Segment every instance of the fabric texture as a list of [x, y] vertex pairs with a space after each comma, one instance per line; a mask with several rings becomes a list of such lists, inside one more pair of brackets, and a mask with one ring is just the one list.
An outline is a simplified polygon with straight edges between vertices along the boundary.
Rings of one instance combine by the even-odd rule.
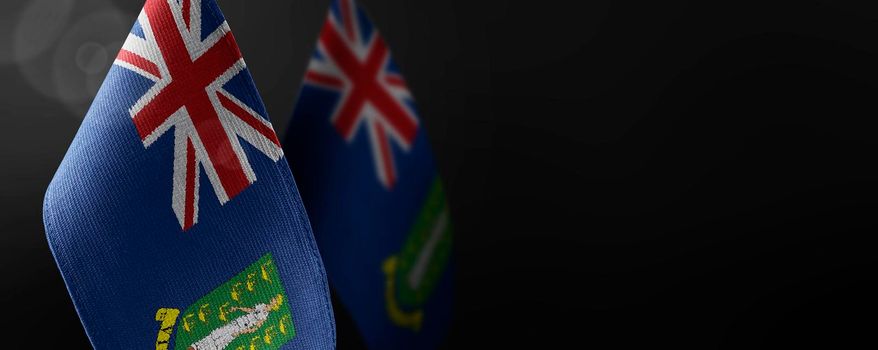
[[[257, 91], [228, 26], [214, 0], [147, 0], [145, 5], [47, 191], [44, 203], [44, 219], [48, 242], [90, 340], [96, 349], [175, 349], [219, 347], [273, 349], [334, 349], [335, 327], [324, 269], [296, 185]], [[254, 319], [240, 327], [228, 325], [248, 317]]]
[[452, 226], [442, 183], [437, 173], [425, 130], [417, 114], [414, 101], [398, 66], [391, 56], [387, 44], [372, 24], [362, 7], [351, 0], [333, 0], [305, 76], [305, 80], [285, 140], [284, 146], [301, 189], [332, 286], [354, 320], [368, 346], [374, 349], [430, 349], [441, 344], [451, 317], [452, 276], [451, 257]]

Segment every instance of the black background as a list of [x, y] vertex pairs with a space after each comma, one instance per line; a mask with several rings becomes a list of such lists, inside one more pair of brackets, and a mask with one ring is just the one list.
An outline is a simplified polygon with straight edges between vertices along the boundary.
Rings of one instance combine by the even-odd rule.
[[[669, 346], [681, 348], [772, 348], [808, 345], [838, 348], [863, 343], [875, 346], [876, 300], [875, 210], [878, 205], [878, 174], [875, 169], [878, 62], [878, 4], [833, 1], [442, 1], [362, 0], [389, 43], [418, 101], [450, 198], [456, 229], [456, 288], [455, 321], [445, 347], [622, 348]], [[41, 90], [33, 68], [71, 73], [52, 81], [79, 87], [104, 72], [109, 60], [88, 61], [102, 69], [86, 74], [40, 57], [69, 56], [60, 40], [32, 57], [8, 60], [14, 37], [40, 34], [14, 30], [25, 8], [39, 1], [2, 1], [0, 14], [0, 86], [0, 187], [3, 201], [0, 213], [0, 316], [4, 345], [75, 349], [89, 346], [45, 241], [41, 219], [42, 195], [91, 100], [85, 97], [59, 97]], [[284, 130], [328, 0], [265, 1], [219, 0], [278, 129]], [[76, 20], [110, 9], [112, 26], [95, 21], [76, 38], [82, 42], [123, 40], [142, 3], [138, 1], [79, 0], [64, 32], [70, 33]], [[339, 349], [358, 349], [358, 340], [343, 316], [339, 319]], [[102, 43], [113, 56], [121, 43]]]

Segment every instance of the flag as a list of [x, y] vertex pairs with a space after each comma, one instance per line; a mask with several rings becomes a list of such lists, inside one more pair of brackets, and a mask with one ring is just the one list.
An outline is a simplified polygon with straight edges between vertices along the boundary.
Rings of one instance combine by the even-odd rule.
[[284, 146], [301, 189], [332, 286], [351, 315], [369, 347], [375, 349], [420, 349], [434, 347], [441, 342], [451, 317], [451, 273], [450, 260], [452, 228], [443, 187], [435, 166], [425, 130], [418, 116], [413, 99], [399, 68], [391, 56], [387, 44], [374, 27], [361, 6], [350, 0], [333, 0], [305, 75], [305, 80], [286, 137]]
[[44, 203], [44, 219], [48, 241], [82, 322], [94, 348], [109, 349], [334, 349], [334, 322], [324, 269], [304, 210], [281, 147], [230, 29], [214, 0], [147, 0], [47, 191]]

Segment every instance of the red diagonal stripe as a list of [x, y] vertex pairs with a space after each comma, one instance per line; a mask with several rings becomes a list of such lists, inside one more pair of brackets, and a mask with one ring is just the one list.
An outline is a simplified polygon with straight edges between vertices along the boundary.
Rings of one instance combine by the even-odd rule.
[[384, 90], [370, 90], [369, 101], [375, 108], [381, 112], [384, 118], [390, 125], [404, 140], [408, 144], [412, 143], [417, 133], [417, 125], [410, 116], [408, 112], [400, 105], [398, 101], [391, 96]]
[[328, 55], [339, 69], [354, 82], [358, 82], [364, 69], [356, 56], [340, 36], [333, 25], [327, 21], [323, 26], [320, 37], [320, 41]]
[[353, 89], [341, 102], [339, 109], [335, 114], [335, 119], [332, 121], [336, 129], [344, 138], [349, 139], [353, 136], [357, 122], [359, 119], [361, 110], [365, 104], [366, 100], [360, 89]]
[[323, 85], [333, 88], [340, 89], [342, 88], [344, 84], [342, 80], [332, 76], [312, 71], [307, 71], [305, 75], [305, 80], [312, 83]]
[[183, 0], [182, 15], [187, 29], [192, 28], [190, 27], [191, 17], [191, 0]]
[[225, 129], [220, 121], [216, 111], [208, 98], [207, 93], [203, 91], [200, 96], [191, 99], [186, 105], [187, 110], [198, 134], [207, 152], [209, 158], [229, 199], [234, 197], [249, 186], [249, 182], [241, 166], [241, 162], [234, 150], [229, 139]]
[[338, 131], [346, 138], [350, 138], [353, 133], [353, 129], [365, 100], [359, 85], [363, 70], [362, 66], [356, 57], [347, 45], [341, 38], [333, 25], [327, 22], [324, 25], [320, 38], [322, 44], [324, 49], [335, 64], [342, 72], [346, 76], [351, 80], [352, 88], [350, 92], [340, 104], [339, 111], [335, 114], [333, 122]]
[[195, 190], [196, 172], [198, 165], [196, 161], [194, 148], [191, 139], [187, 139], [186, 166], [185, 194], [184, 205], [184, 220], [183, 231], [187, 230], [194, 225], [195, 197], [196, 195]]
[[406, 88], [406, 85], [404, 80], [400, 75], [396, 74], [390, 74], [385, 76], [385, 82], [392, 86], [394, 86], [400, 88]]
[[[139, 134], [143, 140], [153, 133], [172, 114], [189, 102], [194, 96], [203, 95], [205, 87], [211, 83], [239, 60], [241, 56], [231, 33], [227, 33], [220, 41], [205, 52], [197, 61], [193, 62], [173, 19], [168, 1], [148, 1], [145, 6], [146, 13], [155, 28], [166, 28], [166, 30], [155, 30], [155, 38], [173, 79], [171, 84], [165, 88], [134, 117]], [[212, 140], [203, 140], [206, 145]]]
[[361, 62], [339, 35], [334, 26], [326, 22], [321, 33], [320, 40], [325, 50], [337, 66], [352, 82], [353, 86], [349, 95], [339, 110], [335, 120], [337, 129], [346, 137], [350, 137], [363, 104], [367, 101], [380, 111], [391, 127], [409, 144], [413, 141], [417, 133], [417, 124], [414, 117], [385, 89], [378, 84], [378, 75], [386, 62], [389, 54], [386, 44], [381, 37], [376, 37], [365, 63]]
[[353, 18], [351, 11], [351, 7], [356, 5], [350, 4], [350, 0], [340, 0], [341, 5], [342, 21], [347, 36], [349, 40], [353, 41], [357, 39], [354, 35]]
[[153, 33], [159, 48], [172, 77], [182, 77], [193, 74], [190, 70], [192, 61], [183, 39], [174, 18], [168, 1], [162, 0], [156, 1], [147, 1], [144, 6], [144, 10], [153, 28]]
[[382, 158], [383, 168], [387, 183], [387, 187], [392, 189], [395, 183], [394, 162], [389, 141], [386, 136], [386, 130], [384, 130], [384, 126], [380, 124], [381, 123], [376, 121], [372, 123], [374, 128], [374, 132], [377, 136], [376, 143]]
[[141, 56], [127, 50], [121, 49], [116, 59], [130, 64], [160, 79], [161, 75], [160, 71], [157, 65]]
[[218, 92], [217, 94], [222, 105], [224, 107], [235, 115], [240, 119], [253, 128], [266, 138], [273, 142], [276, 146], [280, 147], [280, 143], [273, 129], [269, 127], [243, 108], [223, 94]]
[[363, 84], [369, 84], [366, 86], [362, 86], [368, 96], [370, 103], [383, 114], [384, 118], [390, 125], [404, 140], [408, 144], [412, 143], [417, 133], [417, 124], [414, 117], [403, 107], [400, 101], [390, 95], [388, 91], [377, 83], [377, 79], [380, 71], [387, 62], [389, 55], [389, 51], [384, 40], [380, 37], [376, 37], [374, 41], [368, 58], [366, 62], [366, 71], [369, 72], [369, 79], [363, 78]]

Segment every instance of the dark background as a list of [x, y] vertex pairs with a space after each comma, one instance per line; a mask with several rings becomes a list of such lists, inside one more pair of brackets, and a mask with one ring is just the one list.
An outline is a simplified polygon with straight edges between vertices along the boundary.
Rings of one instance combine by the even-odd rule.
[[[876, 210], [878, 206], [878, 173], [874, 170], [878, 107], [878, 4], [831, 1], [582, 1], [362, 0], [389, 43], [419, 104], [449, 195], [456, 228], [456, 317], [445, 347], [622, 348], [665, 346], [702, 349], [773, 348], [809, 345], [837, 348], [876, 343]], [[89, 346], [45, 241], [41, 218], [42, 196], [107, 69], [140, 8], [142, 1], [78, 0], [4, 0], [0, 2], [0, 276], [0, 318], [4, 346], [76, 349]], [[280, 134], [285, 129], [307, 60], [328, 4], [327, 0], [263, 1], [219, 0]], [[358, 349], [356, 335], [343, 317], [339, 319], [339, 349]]]

